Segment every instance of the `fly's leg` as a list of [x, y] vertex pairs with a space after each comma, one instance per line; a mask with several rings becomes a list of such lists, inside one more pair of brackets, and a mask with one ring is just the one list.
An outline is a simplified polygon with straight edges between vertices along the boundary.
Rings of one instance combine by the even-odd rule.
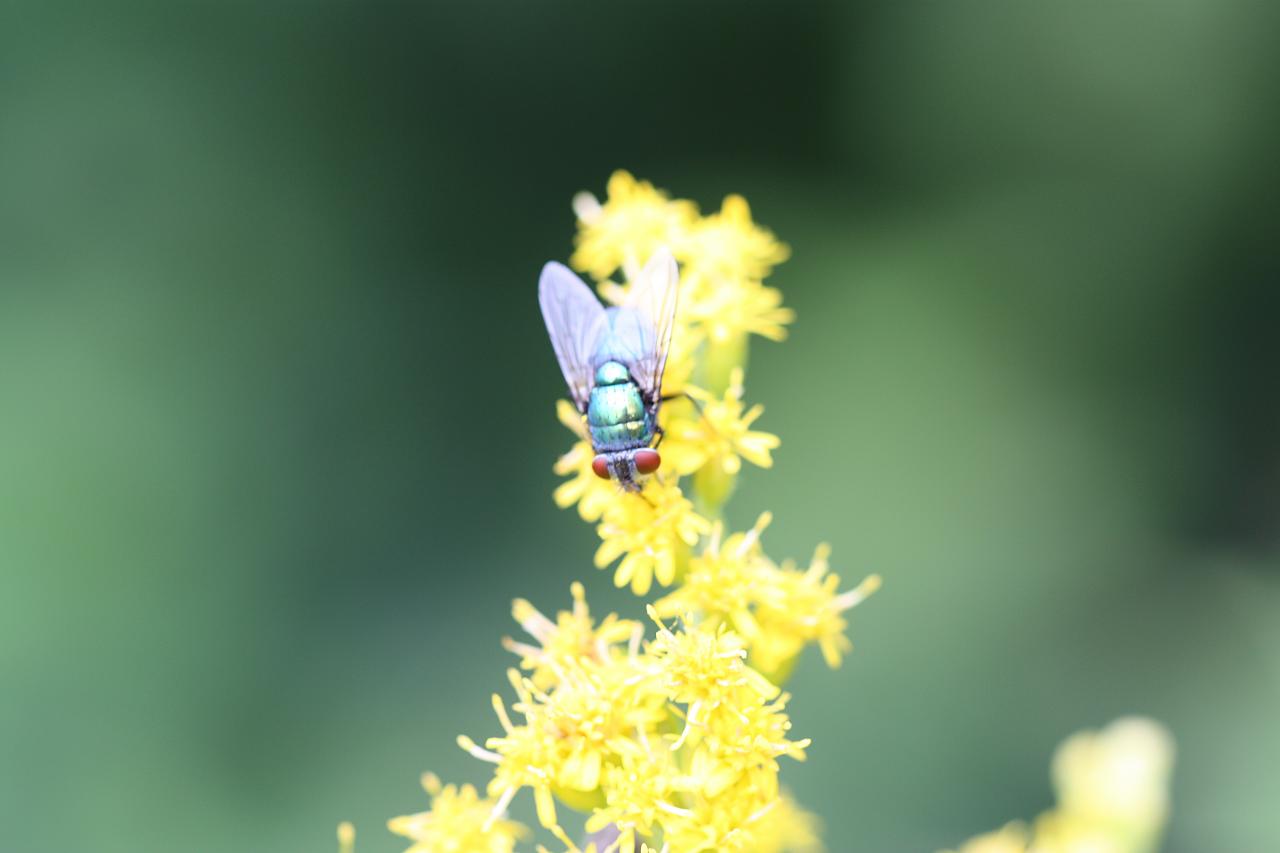
[[[702, 403], [694, 397], [686, 392], [665, 396], [660, 398], [662, 402], [680, 399], [685, 399], [689, 401], [698, 412], [701, 418], [714, 433], [715, 429], [708, 417], [707, 419], [705, 408]], [[660, 426], [657, 430], [660, 442], [663, 431]]]

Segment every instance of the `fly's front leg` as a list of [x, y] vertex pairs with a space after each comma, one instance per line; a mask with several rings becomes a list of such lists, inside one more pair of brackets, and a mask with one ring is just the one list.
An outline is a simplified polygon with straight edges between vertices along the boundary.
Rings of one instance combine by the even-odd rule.
[[[689, 401], [698, 412], [702, 420], [706, 422], [708, 427], [714, 431], [714, 428], [709, 418], [707, 418], [706, 412], [702, 402], [686, 392], [665, 396], [660, 399], [663, 402], [680, 399], [685, 399]], [[657, 431], [661, 434], [662, 431], [660, 427]]]

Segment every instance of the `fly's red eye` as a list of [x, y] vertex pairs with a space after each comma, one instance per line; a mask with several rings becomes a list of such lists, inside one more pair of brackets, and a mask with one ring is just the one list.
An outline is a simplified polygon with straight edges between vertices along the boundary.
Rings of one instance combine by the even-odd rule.
[[660, 455], [656, 450], [650, 449], [643, 449], [635, 452], [634, 459], [636, 470], [641, 474], [650, 474], [656, 471], [660, 467], [661, 461]]
[[598, 455], [593, 458], [591, 466], [593, 471], [599, 478], [607, 480], [610, 479], [610, 470], [609, 461], [605, 455]]

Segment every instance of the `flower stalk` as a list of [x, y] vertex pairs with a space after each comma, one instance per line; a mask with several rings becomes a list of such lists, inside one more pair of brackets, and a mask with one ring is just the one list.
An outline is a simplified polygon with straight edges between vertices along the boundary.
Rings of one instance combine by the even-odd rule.
[[744, 371], [747, 365], [749, 342], [749, 336], [745, 330], [738, 330], [721, 339], [712, 337], [707, 340], [704, 375], [704, 386], [713, 396], [721, 396], [730, 388], [735, 371]]

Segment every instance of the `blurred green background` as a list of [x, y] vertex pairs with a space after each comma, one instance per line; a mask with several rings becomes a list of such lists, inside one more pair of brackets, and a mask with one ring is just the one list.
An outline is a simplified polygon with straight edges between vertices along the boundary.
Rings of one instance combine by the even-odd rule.
[[[800, 316], [788, 343], [754, 345], [748, 389], [783, 442], [773, 471], [749, 471], [730, 512], [738, 525], [771, 508], [770, 553], [804, 559], [824, 539], [847, 585], [875, 570], [886, 586], [852, 621], [857, 651], [835, 674], [807, 655], [791, 684], [796, 733], [815, 738], [810, 762], [785, 767], [784, 780], [825, 822], [833, 851], [929, 851], [1049, 806], [1048, 756], [1065, 734], [1137, 711], [1166, 721], [1180, 743], [1168, 852], [1280, 850], [1280, 298], [1277, 8], [1255, 2], [1011, 3], [410, 4], [6, 4], [0, 18], [0, 848], [13, 851], [330, 851], [339, 819], [356, 821], [361, 853], [403, 850], [382, 822], [424, 806], [419, 771], [481, 783], [487, 770], [452, 745], [456, 733], [492, 734], [489, 692], [503, 687], [511, 597], [556, 609], [581, 577], [598, 607], [639, 608], [590, 566], [595, 532], [551, 503], [551, 463], [568, 441], [552, 409], [563, 389], [533, 296], [540, 264], [571, 252], [571, 196], [624, 167], [710, 209], [736, 191], [795, 251], [772, 279]], [[509, 402], [498, 418], [482, 405], [496, 390]]]

